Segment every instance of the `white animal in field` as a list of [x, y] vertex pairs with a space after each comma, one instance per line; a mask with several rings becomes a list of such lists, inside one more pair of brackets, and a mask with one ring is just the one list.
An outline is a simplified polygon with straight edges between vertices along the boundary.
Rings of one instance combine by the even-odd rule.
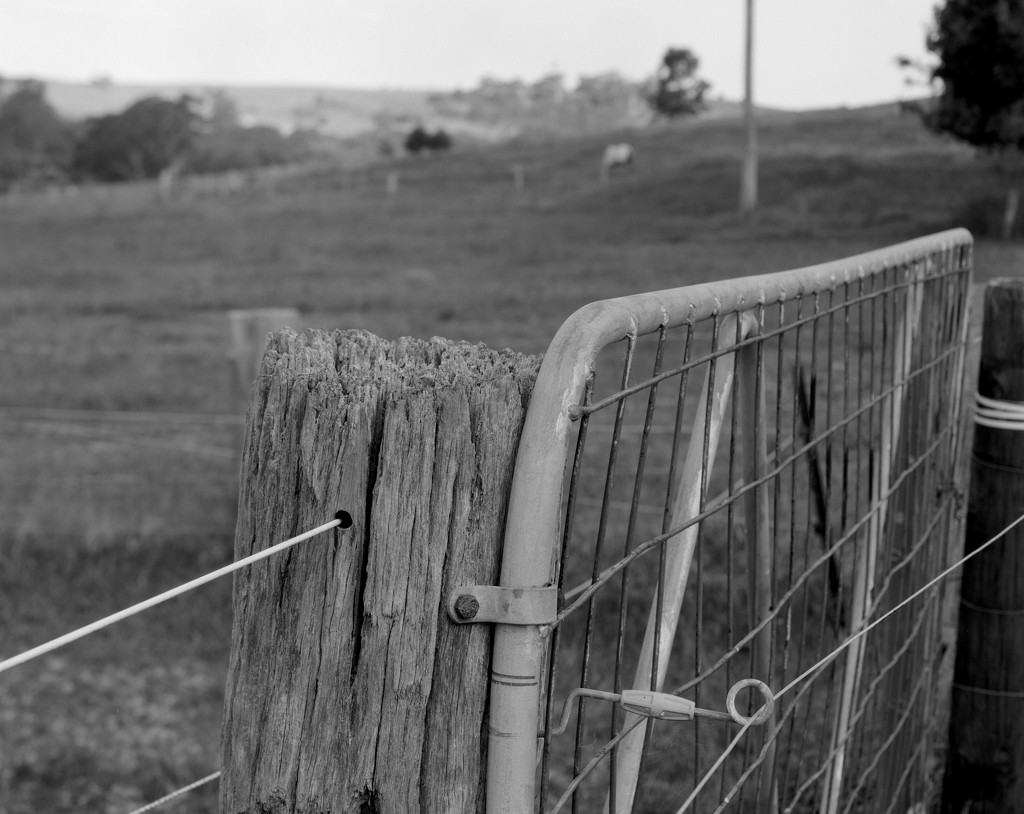
[[601, 165], [601, 180], [607, 182], [610, 176], [611, 170], [616, 167], [624, 167], [632, 164], [635, 156], [635, 152], [632, 146], [627, 143], [620, 143], [607, 145], [603, 154]]

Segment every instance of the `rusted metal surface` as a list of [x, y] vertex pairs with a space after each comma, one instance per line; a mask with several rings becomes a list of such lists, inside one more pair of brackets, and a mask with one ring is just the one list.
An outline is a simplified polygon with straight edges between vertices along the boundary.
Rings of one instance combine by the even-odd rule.
[[[510, 587], [559, 586], [561, 600], [554, 624], [497, 626], [492, 672], [487, 811], [498, 812], [672, 810], [697, 786], [736, 731], [733, 724], [711, 719], [655, 723], [601, 698], [631, 690], [664, 690], [725, 713], [727, 690], [742, 679], [758, 679], [776, 690], [898, 600], [894, 593], [918, 586], [947, 562], [946, 526], [957, 501], [953, 475], [959, 447], [959, 395], [972, 255], [970, 234], [955, 230], [871, 253], [804, 269], [627, 297], [588, 305], [566, 321], [551, 343], [535, 386], [519, 450], [506, 527], [501, 584]], [[858, 810], [872, 797], [901, 812], [927, 798], [929, 724], [921, 713], [933, 689], [938, 597], [933, 591], [864, 637], [861, 653], [853, 649], [776, 703], [768, 726], [752, 729], [697, 796], [692, 809], [714, 811], [728, 798], [732, 810], [810, 811], [838, 795], [840, 811]], [[564, 700], [581, 687], [599, 694], [575, 696], [575, 724], [563, 735], [553, 735]], [[747, 689], [738, 700], [752, 715], [762, 702]]]

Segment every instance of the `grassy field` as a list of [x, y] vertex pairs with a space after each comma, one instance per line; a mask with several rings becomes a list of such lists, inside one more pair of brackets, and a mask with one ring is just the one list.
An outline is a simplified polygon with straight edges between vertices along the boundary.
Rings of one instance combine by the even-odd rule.
[[[742, 135], [738, 121], [718, 119], [622, 135], [637, 147], [637, 165], [600, 184], [597, 161], [606, 139], [511, 144], [353, 171], [333, 170], [281, 184], [275, 194], [171, 202], [70, 199], [0, 202], [0, 628], [0, 656], [10, 655], [227, 562], [232, 546], [241, 407], [230, 383], [227, 310], [263, 306], [298, 307], [303, 326], [365, 328], [385, 337], [441, 335], [539, 354], [566, 315], [593, 299], [806, 265], [868, 250], [957, 224], [991, 231], [1001, 195], [994, 175], [962, 148], [924, 133], [914, 120], [890, 108], [774, 115], [762, 122], [761, 210], [753, 221], [736, 215]], [[0, 676], [0, 812], [126, 811], [218, 768], [220, 707], [230, 628], [230, 584], [225, 581]], [[1018, 273], [1023, 248], [981, 237], [976, 256], [977, 280]], [[208, 788], [167, 811], [215, 811], [215, 793]], [[512, 166], [525, 167], [526, 189], [513, 188]], [[388, 172], [398, 172], [398, 194], [384, 193]], [[79, 410], [110, 411], [84, 420]]]

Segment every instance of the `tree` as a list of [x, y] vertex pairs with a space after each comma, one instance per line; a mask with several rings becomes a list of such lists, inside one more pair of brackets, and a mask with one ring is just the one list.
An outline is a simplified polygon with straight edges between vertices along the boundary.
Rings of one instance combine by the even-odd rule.
[[209, 93], [209, 102], [210, 110], [207, 120], [209, 129], [214, 133], [232, 131], [242, 126], [238, 105], [235, 99], [222, 89], [215, 89]]
[[947, 0], [946, 5], [935, 11], [935, 23], [927, 39], [927, 48], [938, 57], [938, 64], [932, 68], [932, 80], [942, 86], [938, 95], [923, 111], [924, 122], [935, 131], [948, 133], [972, 145], [985, 149], [1024, 149], [1024, 0]]
[[276, 128], [266, 125], [250, 127], [239, 127], [229, 130], [219, 130], [199, 135], [189, 154], [189, 168], [191, 172], [200, 173], [222, 172], [228, 170], [251, 169], [287, 163], [300, 154]]
[[417, 126], [407, 137], [404, 144], [406, 150], [414, 155], [424, 151], [436, 152], [451, 149], [452, 139], [443, 129], [439, 129], [434, 133], [430, 133], [421, 126]]
[[566, 95], [564, 76], [558, 72], [552, 72], [540, 78], [528, 88], [530, 100], [535, 104], [546, 105], [557, 104], [563, 101]]
[[416, 126], [408, 135], [404, 143], [405, 149], [412, 154], [417, 154], [422, 150], [426, 149], [427, 145], [430, 140], [430, 136], [422, 126]]
[[63, 180], [69, 166], [73, 148], [73, 134], [71, 126], [63, 121], [45, 98], [45, 84], [29, 79], [15, 83], [15, 90], [0, 103], [0, 188], [4, 188], [15, 182], [41, 183]]
[[84, 176], [103, 181], [115, 181], [156, 177], [165, 169], [187, 157], [198, 133], [199, 117], [194, 109], [195, 99], [184, 94], [176, 102], [156, 97], [146, 97], [133, 104], [120, 114], [109, 115], [90, 120], [84, 136], [77, 145], [74, 162], [76, 171]]
[[435, 151], [449, 150], [452, 145], [452, 140], [449, 134], [444, 130], [439, 128], [434, 134], [432, 138], [431, 148]]
[[[983, 153], [993, 158], [1005, 177], [1019, 173], [1021, 154], [1024, 149], [1024, 0], [948, 0], [935, 14], [934, 24], [926, 39], [926, 46], [937, 58], [937, 63], [926, 69], [931, 86], [938, 91], [933, 98], [914, 107], [926, 126], [935, 132], [948, 134], [977, 148]], [[1015, 183], [1010, 183], [1004, 220], [1004, 233], [1007, 237], [1015, 219], [1019, 194]], [[900, 65], [914, 67], [910, 60], [902, 59]]]
[[614, 71], [589, 76], [580, 76], [574, 94], [583, 104], [590, 108], [625, 107], [636, 94], [636, 86]]
[[654, 112], [664, 117], [674, 117], [682, 115], [694, 115], [707, 108], [703, 98], [711, 85], [696, 75], [699, 64], [698, 56], [689, 49], [671, 47], [666, 52], [655, 76], [653, 89], [648, 96], [648, 102]]

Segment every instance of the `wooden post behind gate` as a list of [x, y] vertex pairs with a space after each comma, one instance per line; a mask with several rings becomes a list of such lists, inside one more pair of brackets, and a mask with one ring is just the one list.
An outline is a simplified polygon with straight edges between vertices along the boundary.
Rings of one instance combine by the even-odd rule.
[[[998, 542], [964, 564], [963, 572], [950, 726], [942, 810], [954, 814], [966, 811], [988, 814], [1008, 814], [1019, 811], [1024, 797], [1024, 525], [1016, 527]], [[983, 337], [977, 389], [978, 402], [972, 458], [970, 495], [966, 527], [965, 554], [969, 554], [1024, 513], [1024, 369], [1024, 279], [992, 281], [985, 291]]]
[[221, 811], [225, 814], [471, 812], [482, 811], [491, 626], [454, 624], [446, 617], [444, 600], [456, 586], [496, 583], [510, 479], [526, 404], [539, 366], [536, 358], [441, 339], [385, 341], [365, 332], [283, 332], [273, 335], [249, 407], [235, 544], [238, 558], [347, 511], [355, 522], [346, 532], [327, 534], [238, 574], [234, 590], [234, 622], [222, 741]]

